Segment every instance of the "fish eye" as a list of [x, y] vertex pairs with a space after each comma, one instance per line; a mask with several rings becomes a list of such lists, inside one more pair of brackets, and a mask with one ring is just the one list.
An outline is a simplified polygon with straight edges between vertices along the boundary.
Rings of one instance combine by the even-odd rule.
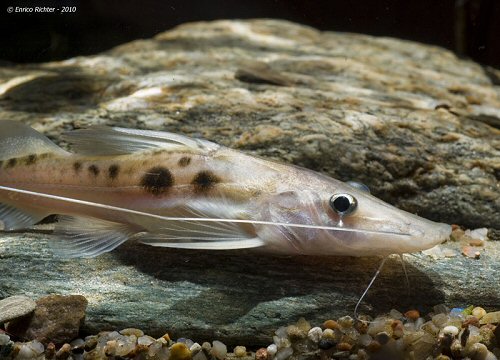
[[362, 191], [367, 192], [365, 193], [370, 193], [370, 190], [368, 186], [362, 183], [353, 181], [349, 181], [346, 183], [353, 187]]
[[330, 198], [329, 202], [330, 206], [338, 215], [343, 216], [350, 214], [354, 212], [357, 206], [357, 200], [352, 196], [348, 194], [342, 193], [340, 194], [335, 194]]

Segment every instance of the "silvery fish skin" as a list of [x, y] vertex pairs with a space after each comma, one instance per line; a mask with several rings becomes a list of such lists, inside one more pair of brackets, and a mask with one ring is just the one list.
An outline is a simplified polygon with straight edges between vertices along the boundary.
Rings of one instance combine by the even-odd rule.
[[65, 138], [72, 146], [73, 153], [66, 152], [30, 127], [14, 121], [0, 121], [0, 217], [6, 230], [28, 228], [49, 214], [62, 214], [54, 231], [54, 249], [63, 256], [93, 257], [112, 250], [133, 236], [148, 245], [166, 247], [215, 250], [257, 248], [272, 252], [290, 254], [364, 256], [408, 253], [427, 249], [447, 239], [451, 232], [450, 225], [430, 221], [396, 208], [358, 188], [316, 172], [255, 157], [206, 141], [171, 133], [97, 126], [68, 133]]

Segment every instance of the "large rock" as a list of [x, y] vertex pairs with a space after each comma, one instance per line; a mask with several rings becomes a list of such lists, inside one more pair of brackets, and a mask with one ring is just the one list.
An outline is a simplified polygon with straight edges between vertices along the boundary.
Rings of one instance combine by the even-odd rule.
[[10, 333], [15, 335], [22, 339], [29, 340], [36, 340], [44, 344], [53, 343], [61, 345], [74, 339], [78, 336], [80, 327], [83, 323], [85, 318], [85, 311], [88, 302], [82, 295], [71, 295], [67, 296], [55, 295], [48, 295], [37, 300], [34, 313], [30, 316], [19, 319], [8, 323], [7, 329]]
[[[374, 194], [398, 206], [432, 219], [474, 227], [500, 228], [500, 136], [500, 88], [489, 77], [498, 79], [498, 72], [458, 58], [443, 49], [399, 40], [341, 33], [323, 32], [282, 21], [254, 20], [187, 24], [148, 40], [135, 41], [99, 55], [51, 63], [0, 68], [0, 108], [3, 119], [16, 119], [30, 124], [64, 146], [59, 135], [62, 131], [95, 123], [140, 128], [167, 130], [205, 138], [248, 152], [312, 168], [344, 180], [354, 179], [366, 183]], [[164, 332], [201, 339], [215, 336], [230, 343], [258, 344], [268, 342], [273, 329], [303, 316], [317, 323], [329, 318], [350, 313], [376, 267], [378, 259], [324, 258], [279, 258], [245, 252], [212, 252], [160, 250], [132, 243], [97, 259], [64, 261], [53, 257], [47, 249], [48, 233], [17, 233], [0, 235], [0, 296], [26, 293], [31, 297], [53, 292], [68, 294], [78, 291], [89, 300], [87, 327], [89, 331], [133, 326], [158, 335]], [[390, 261], [370, 292], [364, 309], [383, 311], [395, 307], [404, 310], [411, 306], [427, 307], [443, 302], [453, 306], [475, 304], [495, 309], [500, 306], [498, 283], [500, 242], [488, 242], [480, 260], [458, 257], [435, 260], [420, 254], [407, 257], [412, 294], [407, 296], [403, 273], [397, 260]], [[459, 244], [449, 244], [459, 252]]]

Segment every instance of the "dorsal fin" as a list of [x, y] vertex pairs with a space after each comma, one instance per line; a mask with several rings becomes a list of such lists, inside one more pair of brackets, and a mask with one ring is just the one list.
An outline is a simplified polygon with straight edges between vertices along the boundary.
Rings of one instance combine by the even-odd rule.
[[204, 140], [191, 138], [181, 135], [168, 132], [129, 129], [116, 127], [98, 126], [93, 126], [85, 129], [75, 130], [64, 135], [64, 138], [71, 144], [74, 151], [82, 155], [123, 155], [145, 150], [161, 148], [171, 150], [189, 149], [198, 152], [209, 152], [218, 149], [220, 145]]
[[60, 148], [49, 139], [32, 128], [18, 121], [6, 120], [0, 120], [0, 160], [4, 160], [27, 156], [32, 154], [49, 153], [67, 154], [67, 152]]

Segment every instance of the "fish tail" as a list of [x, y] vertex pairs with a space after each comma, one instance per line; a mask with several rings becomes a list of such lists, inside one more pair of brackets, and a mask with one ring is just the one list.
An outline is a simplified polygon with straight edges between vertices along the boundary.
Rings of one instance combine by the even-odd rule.
[[[4, 169], [12, 168], [23, 161], [24, 163], [35, 162], [40, 154], [54, 153], [60, 155], [67, 155], [68, 153], [59, 147], [46, 137], [30, 127], [18, 121], [4, 120], [0, 120], [0, 180]], [[0, 220], [3, 224], [3, 230], [15, 230], [30, 227], [50, 214], [45, 211], [30, 204], [20, 203], [13, 197], [0, 197]]]

